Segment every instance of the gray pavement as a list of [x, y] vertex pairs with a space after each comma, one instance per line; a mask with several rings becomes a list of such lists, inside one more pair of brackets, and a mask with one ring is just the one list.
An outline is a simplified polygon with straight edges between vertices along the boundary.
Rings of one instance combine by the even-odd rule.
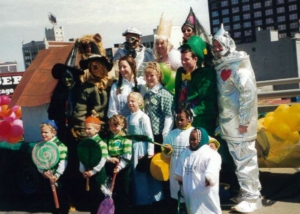
[[[264, 207], [253, 213], [260, 214], [300, 214], [300, 168], [260, 168], [260, 178], [262, 185], [262, 194], [264, 198], [263, 203]], [[43, 208], [44, 206], [40, 204], [28, 204], [28, 209], [22, 207], [22, 202], [15, 202], [10, 204], [6, 203], [4, 204], [0, 202], [0, 214], [22, 214], [31, 213], [44, 214], [48, 214], [47, 209], [44, 211], [43, 209], [39, 210], [33, 209], [33, 206], [37, 206], [37, 209]], [[229, 210], [235, 204], [227, 203], [222, 203], [222, 214], [235, 213]], [[78, 211], [74, 212], [71, 212], [71, 214], [87, 214], [90, 212], [84, 211]], [[46, 204], [45, 207], [49, 207]], [[157, 212], [153, 212], [153, 213], [157, 214]]]

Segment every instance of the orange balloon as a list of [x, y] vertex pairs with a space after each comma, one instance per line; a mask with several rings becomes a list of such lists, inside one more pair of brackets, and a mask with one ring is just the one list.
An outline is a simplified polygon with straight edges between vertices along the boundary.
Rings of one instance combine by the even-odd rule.
[[22, 117], [22, 111], [20, 106], [15, 112], [16, 118], [17, 119], [23, 118]]
[[2, 117], [7, 117], [11, 115], [12, 111], [12, 109], [10, 109], [9, 110], [8, 105], [2, 105], [1, 108], [1, 112], [0, 113]]
[[23, 139], [23, 135], [21, 135], [19, 136], [14, 138], [14, 137], [9, 136], [8, 138], [8, 142], [14, 144], [12, 143], [17, 143], [21, 141]]

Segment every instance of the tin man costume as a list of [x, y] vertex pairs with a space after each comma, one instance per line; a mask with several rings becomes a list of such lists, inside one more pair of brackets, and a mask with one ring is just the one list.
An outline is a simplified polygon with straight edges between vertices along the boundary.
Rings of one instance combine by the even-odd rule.
[[215, 67], [217, 74], [219, 117], [219, 123], [223, 140], [227, 141], [229, 151], [232, 156], [236, 166], [236, 173], [240, 187], [240, 192], [238, 196], [232, 199], [237, 205], [232, 208], [233, 210], [244, 213], [252, 212], [262, 207], [260, 195], [261, 185], [259, 179], [259, 171], [257, 161], [257, 152], [255, 148], [255, 142], [257, 130], [257, 98], [256, 83], [254, 74], [249, 57], [244, 51], [240, 52], [236, 51], [235, 43], [222, 26], [213, 38], [213, 47], [216, 58], [216, 62]]

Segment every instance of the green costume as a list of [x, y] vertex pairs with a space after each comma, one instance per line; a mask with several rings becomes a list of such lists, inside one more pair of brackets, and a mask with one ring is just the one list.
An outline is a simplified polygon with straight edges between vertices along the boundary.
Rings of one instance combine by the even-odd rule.
[[[113, 197], [116, 209], [115, 213], [126, 213], [126, 209], [128, 208], [129, 198], [130, 175], [131, 171], [130, 165], [131, 161], [132, 153], [132, 140], [124, 138], [125, 134], [122, 130], [120, 133], [116, 135], [112, 134], [108, 140], [108, 145], [109, 153], [108, 157], [115, 157], [120, 159], [120, 163], [118, 164], [119, 172], [116, 177]], [[108, 176], [113, 177], [113, 171], [116, 166], [117, 165], [112, 163], [108, 161], [106, 163], [106, 171]]]
[[216, 125], [217, 115], [218, 117], [217, 108], [217, 98], [216, 73], [214, 69], [206, 67], [202, 67], [206, 45], [201, 38], [197, 36], [192, 36], [186, 44], [182, 45], [181, 48], [189, 48], [196, 54], [198, 58], [197, 67], [194, 71], [190, 73], [190, 78], [186, 79], [183, 77], [187, 74], [183, 67], [180, 67], [177, 71], [175, 81], [175, 95], [174, 99], [176, 111], [183, 108], [191, 109], [194, 115], [192, 125], [195, 127], [200, 127], [205, 128], [209, 135], [213, 136]]

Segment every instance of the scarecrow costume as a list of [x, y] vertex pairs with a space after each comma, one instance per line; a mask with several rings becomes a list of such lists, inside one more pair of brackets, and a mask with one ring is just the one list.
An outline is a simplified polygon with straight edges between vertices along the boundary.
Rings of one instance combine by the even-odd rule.
[[[204, 128], [195, 128], [198, 134], [199, 142], [198, 147], [194, 149], [190, 147], [186, 148], [181, 154], [178, 160], [176, 169], [175, 170], [175, 179], [182, 182], [183, 188], [183, 195], [185, 199], [186, 205], [187, 210], [189, 214], [201, 213], [210, 214], [220, 214], [222, 213], [220, 205], [219, 192], [219, 173], [221, 166], [221, 158], [219, 154], [214, 150], [210, 148], [208, 144], [210, 138]], [[206, 181], [208, 181], [210, 185], [206, 185]]]
[[[88, 59], [80, 61], [80, 68], [86, 69], [90, 66], [92, 62], [99, 62], [103, 67], [100, 76], [95, 76], [90, 70], [90, 75], [87, 81], [82, 84], [79, 95], [77, 104], [76, 105], [73, 117], [74, 125], [74, 135], [78, 137], [84, 137], [85, 135], [83, 131], [84, 129], [84, 122], [87, 116], [93, 115], [97, 117], [102, 121], [106, 122], [106, 115], [108, 103], [110, 87], [112, 83], [108, 77], [108, 73], [112, 68], [113, 65], [110, 62], [106, 57], [99, 55], [91, 55]], [[106, 132], [101, 125], [103, 136]]]
[[[94, 34], [89, 34], [77, 39], [75, 43], [78, 49], [79, 54], [81, 55], [81, 59], [86, 60], [84, 59], [88, 59], [91, 55], [95, 54], [103, 56], [106, 56], [106, 53], [102, 42], [102, 38], [100, 34], [98, 33]], [[84, 73], [80, 78], [82, 82], [84, 82], [88, 79], [89, 75], [89, 73], [88, 69], [86, 69], [85, 68]]]
[[190, 48], [194, 52], [198, 58], [197, 67], [192, 73], [187, 73], [182, 66], [177, 71], [175, 81], [175, 97], [174, 95], [175, 110], [186, 108], [191, 110], [194, 116], [193, 120], [192, 125], [196, 127], [197, 126], [205, 128], [210, 135], [213, 136], [216, 124], [217, 116], [217, 97], [216, 82], [216, 78], [215, 69], [208, 67], [202, 67], [202, 64], [204, 57], [206, 47], [206, 43], [198, 36], [192, 36], [187, 43], [181, 46], [180, 49], [186, 48]]
[[[223, 49], [219, 53], [220, 57], [216, 59], [216, 63], [215, 68], [217, 72], [217, 79], [219, 95], [218, 97], [219, 113], [219, 123], [222, 138], [227, 141], [230, 153], [236, 166], [236, 173], [240, 188], [240, 194], [232, 200], [239, 204], [231, 208], [240, 212], [252, 212], [262, 207], [260, 195], [261, 185], [259, 179], [259, 172], [257, 160], [257, 152], [255, 146], [255, 142], [257, 131], [257, 94], [255, 77], [249, 57], [246, 53], [242, 51], [238, 52], [234, 42], [227, 32], [223, 29], [223, 24], [220, 29], [215, 35], [213, 39], [219, 42]], [[240, 126], [248, 127], [245, 133], [239, 133]]]

